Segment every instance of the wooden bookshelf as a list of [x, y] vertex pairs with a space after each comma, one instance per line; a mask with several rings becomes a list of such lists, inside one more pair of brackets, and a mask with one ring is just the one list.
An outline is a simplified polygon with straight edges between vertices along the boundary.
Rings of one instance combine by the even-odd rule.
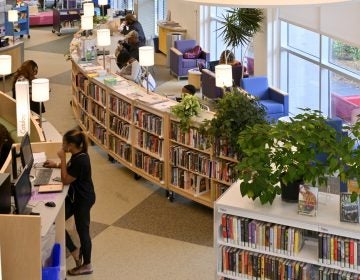
[[[179, 123], [175, 116], [171, 114], [171, 107], [178, 103], [155, 93], [147, 94], [145, 89], [134, 83], [116, 75], [112, 75], [117, 81], [115, 85], [106, 85], [104, 77], [91, 77], [85, 67], [72, 61], [73, 92], [72, 103], [74, 114], [80, 126], [94, 143], [107, 152], [109, 156], [133, 171], [136, 175], [144, 178], [165, 189], [171, 201], [175, 193], [212, 208], [214, 201], [225, 188], [218, 188], [219, 180], [213, 176], [213, 163], [219, 160], [212, 147], [204, 136], [199, 133], [199, 127], [203, 121], [215, 117], [213, 112], [203, 111], [191, 120], [191, 128], [185, 133], [180, 130]], [[236, 164], [236, 160], [223, 158], [221, 164], [231, 166]], [[227, 188], [232, 182], [228, 179], [220, 182]], [[173, 159], [181, 155], [186, 158], [182, 163]]]

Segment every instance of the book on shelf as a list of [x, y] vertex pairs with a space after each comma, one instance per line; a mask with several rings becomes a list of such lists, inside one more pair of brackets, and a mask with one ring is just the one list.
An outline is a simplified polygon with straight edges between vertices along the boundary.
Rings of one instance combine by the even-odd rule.
[[350, 193], [355, 192], [359, 194], [360, 194], [360, 188], [357, 180], [355, 179], [350, 179], [352, 180], [348, 180], [347, 185], [347, 189], [348, 187], [347, 191]]
[[341, 193], [340, 194], [340, 221], [345, 222], [355, 223], [359, 223], [359, 211], [360, 206], [359, 197], [353, 202], [351, 202], [351, 193], [347, 192], [343, 192]]
[[318, 201], [318, 188], [314, 187], [305, 184], [301, 184], [299, 188], [298, 212], [298, 213], [304, 215], [315, 216], [317, 211]]

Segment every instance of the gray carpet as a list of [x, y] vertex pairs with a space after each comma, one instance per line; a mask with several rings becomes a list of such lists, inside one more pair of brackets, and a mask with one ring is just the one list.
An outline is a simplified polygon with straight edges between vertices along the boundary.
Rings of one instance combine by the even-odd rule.
[[[70, 86], [71, 84], [71, 69], [60, 74], [53, 76], [49, 78], [51, 84], [54, 83], [63, 85], [67, 85]], [[69, 62], [69, 66], [71, 63], [72, 62]]]
[[121, 218], [114, 223], [113, 226], [129, 229], [155, 235], [201, 245], [208, 246], [213, 246], [213, 210], [175, 194], [175, 199], [173, 203], [169, 202], [165, 197], [165, 189], [159, 189]]
[[73, 34], [68, 34], [70, 35], [65, 35], [60, 39], [49, 42], [31, 47], [25, 48], [28, 50], [35, 51], [48, 52], [55, 53], [64, 54], [68, 52], [70, 43], [73, 37]]

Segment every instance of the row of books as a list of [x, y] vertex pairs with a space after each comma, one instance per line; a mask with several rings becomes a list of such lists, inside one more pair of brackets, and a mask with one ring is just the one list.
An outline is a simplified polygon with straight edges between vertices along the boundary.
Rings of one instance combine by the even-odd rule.
[[132, 112], [131, 111], [131, 104], [128, 103], [117, 97], [113, 95], [110, 95], [109, 109], [113, 112], [117, 114], [119, 116], [129, 121], [131, 121], [131, 116]]
[[220, 256], [218, 266], [218, 271], [219, 271], [230, 276], [240, 277], [242, 279], [260, 279], [283, 280], [293, 279], [300, 280], [311, 280], [318, 279], [318, 268], [314, 265], [282, 258], [235, 248], [226, 246], [220, 246]]
[[134, 113], [134, 122], [137, 126], [155, 134], [159, 136], [163, 136], [163, 123], [162, 118], [158, 116], [138, 108], [135, 108]]
[[199, 195], [208, 192], [210, 188], [210, 180], [207, 178], [179, 168], [174, 167], [172, 168], [171, 179], [171, 184], [180, 188], [188, 191], [194, 193], [194, 195]]
[[77, 87], [84, 91], [85, 89], [85, 85], [87, 85], [88, 81], [87, 77], [81, 73], [78, 73], [76, 76], [75, 82], [76, 86]]
[[211, 161], [208, 155], [197, 152], [193, 150], [190, 150], [181, 146], [170, 146], [170, 161], [173, 166], [177, 167], [181, 167], [191, 171], [199, 173], [206, 176], [210, 177], [211, 173]]
[[83, 109], [86, 110], [88, 109], [88, 100], [87, 96], [86, 96], [81, 92], [77, 91], [76, 93], [76, 97], [78, 102]]
[[215, 139], [214, 147], [214, 151], [216, 156], [222, 156], [230, 158], [233, 158], [234, 160], [238, 160], [238, 156], [235, 151], [233, 147], [228, 144], [226, 140], [217, 138], [219, 139]]
[[89, 130], [89, 118], [88, 114], [84, 111], [81, 110], [80, 113], [80, 120], [83, 125], [86, 129], [87, 130]]
[[173, 121], [171, 122], [170, 131], [170, 136], [171, 140], [173, 140], [182, 144], [190, 146], [196, 149], [202, 150], [206, 149], [208, 144], [205, 136], [199, 132], [199, 130], [195, 128], [190, 128], [187, 132], [183, 132], [181, 128], [180, 127], [179, 123]]
[[92, 103], [92, 115], [100, 122], [105, 125], [106, 125], [106, 110], [101, 106], [95, 103]]
[[335, 265], [340, 267], [354, 269], [360, 271], [360, 240], [355, 239], [345, 238], [338, 236], [327, 234], [319, 233], [318, 238], [318, 251], [319, 263]]
[[112, 135], [110, 135], [109, 138], [109, 145], [110, 149], [122, 158], [129, 162], [131, 162], [131, 153], [132, 155], [131, 145], [126, 143], [118, 138]]
[[215, 200], [219, 198], [229, 187], [230, 186], [217, 182], [216, 181], [213, 185], [214, 192], [215, 198]]
[[101, 87], [93, 83], [90, 83], [88, 93], [89, 96], [95, 100], [100, 103], [104, 106], [106, 106], [106, 91]]
[[344, 271], [337, 270], [335, 269], [320, 267], [318, 271], [318, 279], [329, 280], [360, 280], [360, 274], [357, 274]]
[[162, 157], [163, 151], [163, 140], [159, 139], [159, 137], [149, 133], [145, 131], [139, 130], [137, 128], [135, 135], [136, 135], [136, 139], [135, 140], [138, 146], [141, 148], [145, 149]]
[[120, 136], [125, 139], [129, 139], [130, 131], [130, 124], [117, 117], [113, 115], [110, 115], [110, 129], [114, 132]]
[[225, 182], [232, 183], [236, 181], [236, 163], [230, 162], [219, 161], [213, 160], [212, 163], [212, 168], [211, 177]]
[[164, 167], [164, 162], [161, 161], [146, 154], [142, 152], [137, 150], [135, 153], [135, 166], [143, 170], [150, 175], [162, 181], [163, 179], [164, 171], [163, 173]]
[[276, 253], [292, 256], [298, 255], [304, 243], [304, 231], [301, 229], [280, 225], [270, 223], [226, 214], [222, 214], [221, 219], [220, 231], [222, 232], [222, 238], [224, 242], [228, 243]]
[[107, 139], [106, 128], [96, 123], [93, 123], [93, 125], [92, 134], [99, 140], [101, 144], [106, 145], [107, 145]]

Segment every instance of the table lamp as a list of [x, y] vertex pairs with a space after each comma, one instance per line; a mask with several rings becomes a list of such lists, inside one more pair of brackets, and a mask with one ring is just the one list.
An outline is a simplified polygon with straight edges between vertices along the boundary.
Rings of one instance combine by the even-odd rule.
[[30, 134], [30, 114], [29, 91], [29, 84], [28, 80], [20, 80], [22, 81], [17, 81], [15, 84], [16, 96], [16, 109], [17, 131], [17, 136], [20, 137], [24, 136], [28, 131]]
[[3, 81], [3, 91], [5, 94], [6, 89], [5, 82], [5, 76], [11, 74], [11, 55], [0, 55], [0, 74], [2, 75]]
[[81, 29], [86, 31], [86, 37], [88, 37], [88, 30], [92, 30], [93, 28], [93, 16], [88, 16], [82, 15], [81, 18]]
[[108, 1], [106, 0], [98, 0], [98, 5], [102, 7], [102, 16], [105, 16], [104, 11], [104, 6], [108, 4]]
[[100, 29], [98, 30], [97, 31], [97, 46], [99, 47], [103, 47], [103, 67], [105, 71], [105, 46], [109, 46], [111, 45], [110, 30], [111, 29]]
[[219, 87], [223, 88], [232, 86], [233, 83], [232, 78], [232, 66], [228, 64], [221, 64], [216, 66], [215, 67], [215, 76], [216, 86]]
[[83, 4], [84, 16], [89, 16], [93, 17], [94, 15], [94, 3], [92, 2], [86, 2]]
[[139, 48], [139, 63], [140, 65], [145, 67], [146, 71], [145, 78], [146, 78], [147, 90], [147, 94], [149, 94], [149, 81], [148, 76], [149, 78], [148, 71], [148, 66], [153, 66], [154, 64], [154, 47], [152, 46], [144, 46]]
[[8, 21], [12, 23], [12, 27], [13, 31], [12, 29], [13, 37], [13, 43], [15, 42], [15, 38], [14, 23], [18, 21], [18, 11], [16, 10], [9, 10], [8, 13]]
[[41, 78], [37, 78], [39, 79], [33, 79], [32, 82], [32, 101], [37, 102], [39, 102], [40, 122], [39, 122], [41, 129], [42, 127], [42, 102], [50, 100], [49, 99], [49, 79]]

